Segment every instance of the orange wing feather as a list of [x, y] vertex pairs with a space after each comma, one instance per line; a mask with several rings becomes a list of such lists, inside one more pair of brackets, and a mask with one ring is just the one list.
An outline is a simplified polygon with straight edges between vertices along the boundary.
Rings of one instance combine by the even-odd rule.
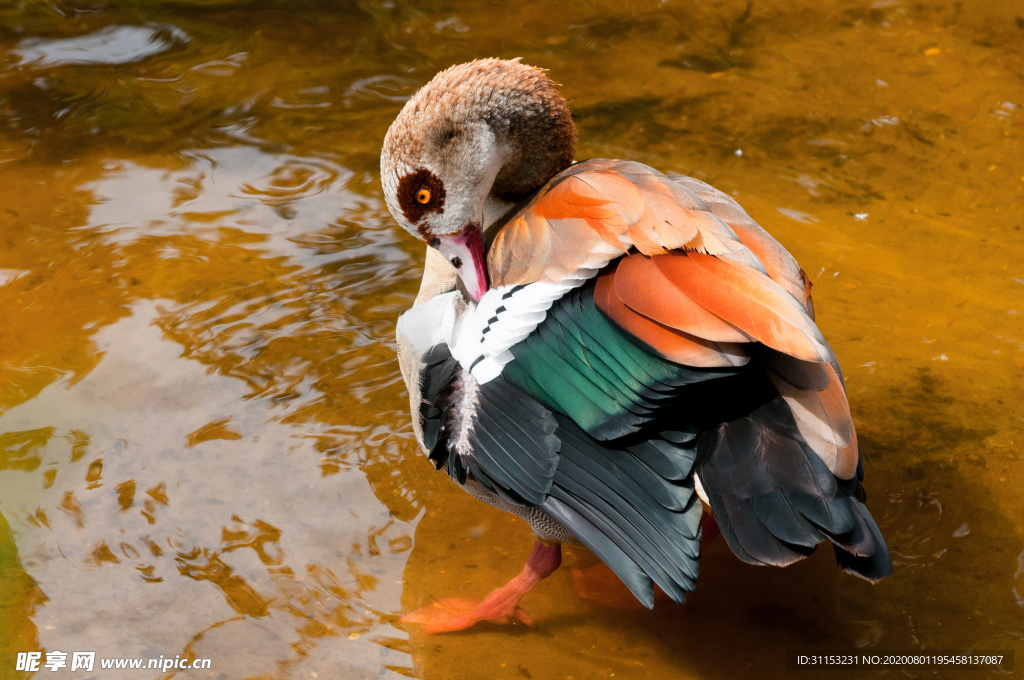
[[830, 353], [818, 330], [806, 315], [806, 310], [798, 306], [780, 287], [764, 274], [709, 255], [676, 251], [669, 255], [652, 258], [659, 269], [676, 287], [701, 306], [732, 324], [763, 344], [795, 357], [809, 361], [828, 361]]
[[695, 301], [677, 284], [670, 274], [666, 274], [657, 264], [658, 259], [666, 256], [646, 257], [640, 254], [633, 254], [623, 259], [617, 266], [614, 278], [614, 288], [618, 298], [631, 309], [657, 322], [692, 335], [716, 342], [749, 343], [752, 337]]
[[748, 216], [732, 198], [696, 179], [678, 176], [668, 177], [641, 164], [625, 161], [595, 160], [577, 164], [555, 178], [496, 235], [487, 257], [492, 286], [563, 280], [582, 268], [598, 269], [619, 258], [597, 279], [594, 302], [618, 326], [661, 356], [685, 365], [707, 367], [740, 366], [750, 360], [747, 344], [756, 341], [780, 353], [765, 358], [773, 383], [789, 405], [801, 435], [837, 476], [846, 479], [854, 477], [859, 459], [856, 434], [834, 355], [814, 323], [809, 280], [788, 252]]
[[804, 306], [813, 320], [810, 304], [811, 283], [802, 269], [785, 249], [761, 227], [757, 225], [733, 225], [732, 227], [737, 236], [764, 266], [768, 275]]
[[664, 175], [640, 164], [624, 161], [592, 160], [572, 166], [553, 180], [496, 234], [488, 255], [488, 271], [494, 286], [562, 280], [578, 269], [600, 267], [634, 248], [645, 255], [656, 255], [680, 248], [718, 255], [746, 254], [747, 250], [725, 222], [713, 214], [702, 200]]
[[[856, 473], [859, 454], [856, 433], [845, 391], [835, 368], [829, 363], [789, 362], [789, 371], [785, 377], [774, 370], [769, 371], [769, 377], [789, 406], [797, 426], [805, 440], [839, 479], [852, 479]], [[798, 372], [798, 379], [794, 380], [793, 369]], [[771, 368], [777, 368], [769, 362]]]
[[694, 178], [674, 174], [671, 179], [692, 191], [704, 201], [712, 213], [728, 224], [743, 244], [760, 262], [769, 276], [808, 309], [809, 315], [813, 318], [813, 309], [810, 300], [810, 282], [791, 254], [768, 233], [753, 220], [733, 198], [709, 185]]
[[[594, 295], [595, 303], [616, 325], [664, 358], [684, 365], [707, 368], [745, 365], [750, 359], [742, 343], [713, 342], [701, 337], [695, 336], [657, 322], [625, 305], [615, 291], [615, 279], [619, 278], [616, 272], [606, 272], [600, 276], [596, 284]], [[634, 255], [625, 259], [642, 258], [643, 256]]]

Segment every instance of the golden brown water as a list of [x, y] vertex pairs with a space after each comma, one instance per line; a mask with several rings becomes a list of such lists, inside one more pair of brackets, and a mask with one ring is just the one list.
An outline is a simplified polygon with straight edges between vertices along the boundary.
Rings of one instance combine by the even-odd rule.
[[[466, 2], [80, 2], [0, 5], [0, 678], [27, 677], [14, 669], [17, 651], [96, 651], [98, 657], [211, 658], [211, 671], [180, 671], [177, 677], [496, 679], [825, 677], [786, 669], [786, 649], [1014, 649], [1024, 665], [1024, 6], [1019, 3], [924, 1], [529, 2], [516, 5]], [[393, 325], [417, 287], [422, 248], [395, 228], [382, 204], [376, 168], [380, 141], [405, 97], [446, 65], [482, 56], [523, 57], [563, 83], [580, 126], [580, 157], [624, 157], [699, 177], [731, 193], [793, 252], [814, 281], [819, 323], [843, 363], [867, 471], [868, 503], [892, 548], [895, 574], [875, 587], [837, 572], [828, 550], [788, 570], [769, 570], [740, 564], [719, 541], [705, 554], [698, 590], [685, 605], [622, 614], [580, 600], [564, 567], [523, 602], [539, 625], [430, 637], [404, 631], [397, 616], [440, 596], [480, 596], [516, 573], [532, 542], [526, 525], [481, 506], [433, 470], [415, 448], [394, 352]], [[828, 673], [827, 677], [988, 677], [998, 673], [902, 669]], [[91, 677], [169, 677], [172, 673], [97, 670]], [[566, 566], [594, 561], [576, 549]], [[39, 677], [88, 677], [66, 669]]]

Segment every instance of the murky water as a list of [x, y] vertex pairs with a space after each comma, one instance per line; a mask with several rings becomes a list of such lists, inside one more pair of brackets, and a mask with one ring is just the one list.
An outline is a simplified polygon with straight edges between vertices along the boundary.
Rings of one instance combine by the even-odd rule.
[[[98, 657], [209, 657], [212, 669], [178, 672], [192, 678], [683, 678], [816, 677], [786, 668], [786, 649], [1014, 649], [1024, 665], [1024, 13], [1020, 3], [924, 1], [529, 2], [518, 4], [467, 2], [80, 2], [17, 2], [0, 5], [0, 678], [14, 678], [17, 651], [95, 651]], [[405, 98], [443, 66], [481, 56], [515, 57], [548, 68], [572, 101], [581, 136], [580, 157], [625, 157], [702, 178], [731, 193], [793, 252], [814, 280], [819, 323], [843, 363], [867, 470], [868, 503], [892, 548], [895, 574], [875, 587], [836, 572], [829, 551], [784, 571], [740, 564], [720, 541], [705, 554], [698, 590], [685, 605], [621, 613], [579, 599], [565, 567], [523, 601], [539, 626], [428, 637], [402, 630], [398, 615], [440, 596], [483, 594], [516, 573], [532, 542], [526, 526], [478, 504], [433, 470], [415, 449], [392, 339], [394, 320], [414, 296], [423, 251], [392, 224], [382, 203], [376, 168], [380, 141]], [[857, 670], [856, 677], [961, 677], [963, 673], [900, 669]], [[39, 677], [112, 677], [65, 668]], [[158, 678], [175, 672], [117, 671], [117, 677]], [[579, 549], [567, 555], [567, 568], [594, 562]]]

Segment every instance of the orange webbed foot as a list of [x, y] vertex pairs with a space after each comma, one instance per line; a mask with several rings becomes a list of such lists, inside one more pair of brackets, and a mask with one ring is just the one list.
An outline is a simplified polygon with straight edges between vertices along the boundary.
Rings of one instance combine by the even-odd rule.
[[510, 624], [520, 622], [532, 627], [534, 622], [518, 604], [511, 602], [476, 602], [472, 600], [460, 598], [445, 598], [426, 607], [413, 611], [402, 618], [402, 622], [422, 625], [425, 633], [432, 634], [464, 630], [484, 621], [500, 624]]
[[561, 561], [560, 544], [550, 545], [538, 540], [521, 573], [500, 588], [493, 591], [481, 602], [458, 598], [442, 599], [429, 606], [413, 611], [402, 618], [402, 622], [423, 625], [423, 631], [429, 634], [460, 631], [484, 621], [502, 624], [522, 623], [532, 626], [534, 622], [517, 603], [534, 585], [557, 569]]

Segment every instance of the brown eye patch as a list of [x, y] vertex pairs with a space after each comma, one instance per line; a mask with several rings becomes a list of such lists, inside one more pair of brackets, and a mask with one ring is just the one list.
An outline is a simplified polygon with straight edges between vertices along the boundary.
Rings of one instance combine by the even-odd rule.
[[445, 193], [444, 185], [438, 177], [428, 170], [422, 168], [402, 177], [399, 181], [397, 192], [398, 202], [403, 214], [410, 223], [417, 224], [426, 214], [436, 212], [443, 212]]

